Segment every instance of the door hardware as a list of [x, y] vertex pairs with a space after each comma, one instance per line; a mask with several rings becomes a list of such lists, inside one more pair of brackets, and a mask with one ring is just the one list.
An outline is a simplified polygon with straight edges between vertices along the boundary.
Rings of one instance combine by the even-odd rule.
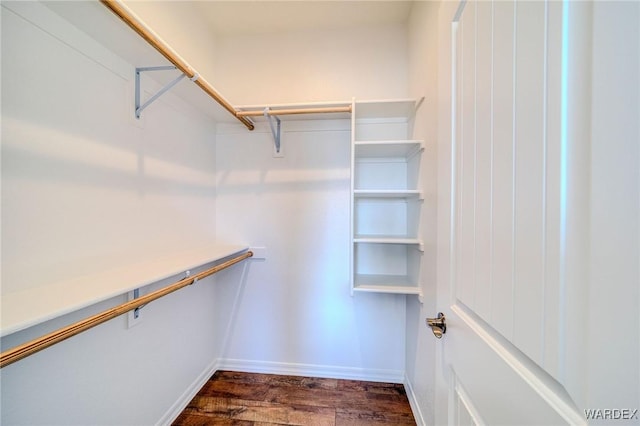
[[439, 339], [446, 333], [446, 320], [445, 316], [442, 312], [438, 312], [437, 318], [426, 318], [426, 325], [430, 327], [435, 337]]

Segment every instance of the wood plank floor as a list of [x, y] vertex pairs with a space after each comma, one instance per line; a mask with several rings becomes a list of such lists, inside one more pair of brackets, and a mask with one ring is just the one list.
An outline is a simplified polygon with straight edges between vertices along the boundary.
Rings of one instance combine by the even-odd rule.
[[382, 425], [416, 425], [403, 385], [360, 381], [260, 374], [225, 371], [217, 371], [203, 387], [172, 425], [179, 426], [222, 425], [246, 426], [277, 425], [351, 426]]

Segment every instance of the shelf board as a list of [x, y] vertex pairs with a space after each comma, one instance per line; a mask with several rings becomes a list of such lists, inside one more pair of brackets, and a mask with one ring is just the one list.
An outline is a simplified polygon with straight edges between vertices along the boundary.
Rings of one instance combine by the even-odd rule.
[[418, 190], [371, 190], [357, 189], [353, 191], [353, 193], [355, 198], [384, 198], [417, 199], [423, 199], [423, 195], [422, 191]]
[[47, 321], [123, 294], [184, 272], [246, 251], [248, 246], [226, 245], [212, 245], [210, 246], [191, 249], [182, 252], [149, 259], [129, 265], [115, 265], [114, 268], [44, 286], [30, 288], [12, 293], [2, 293], [2, 307], [1, 335], [4, 336]]
[[355, 108], [356, 119], [385, 118], [403, 118], [408, 120], [409, 118], [413, 117], [418, 103], [416, 99], [400, 99], [398, 100], [384, 100], [362, 101], [356, 101]]
[[360, 243], [383, 244], [394, 244], [417, 245], [421, 245], [424, 243], [420, 239], [411, 237], [401, 236], [377, 235], [356, 235], [353, 240], [354, 243]]
[[[54, 2], [43, 2], [34, 6], [35, 2], [14, 2], [8, 5], [14, 12], [28, 20], [47, 15], [46, 11], [54, 14], [71, 24], [73, 28], [61, 24], [56, 20], [51, 19], [43, 20], [39, 18], [34, 23], [80, 52], [126, 80], [133, 80], [133, 67], [141, 67], [171, 65], [166, 59], [106, 7], [97, 1], [58, 1]], [[186, 78], [168, 92], [181, 99], [218, 122], [236, 122], [236, 118], [227, 111], [202, 90]], [[144, 78], [152, 80], [162, 87], [179, 75], [179, 71], [146, 73]], [[30, 10], [37, 7], [39, 10], [37, 14]], [[212, 76], [202, 74], [203, 78], [208, 79]], [[131, 97], [133, 100], [133, 85], [131, 85]], [[209, 81], [214, 87], [216, 81]], [[157, 35], [163, 38], [163, 33]]]
[[424, 149], [424, 142], [420, 140], [390, 140], [386, 141], [355, 141], [355, 155], [359, 158], [401, 158], [408, 159], [420, 152]]
[[354, 291], [383, 293], [404, 294], [414, 294], [421, 295], [421, 288], [416, 284], [411, 282], [407, 276], [385, 275], [368, 275], [356, 274], [354, 281]]
[[[302, 114], [280, 115], [276, 114], [278, 110], [297, 109], [322, 108], [343, 107], [351, 106], [352, 101], [335, 101], [331, 102], [292, 103], [281, 104], [263, 105], [249, 105], [235, 106], [238, 111], [262, 111], [268, 106], [271, 110], [273, 115], [284, 121], [322, 120], [351, 119], [351, 113], [344, 112], [336, 113], [318, 113]], [[251, 120], [255, 122], [267, 122], [264, 116], [251, 116]]]

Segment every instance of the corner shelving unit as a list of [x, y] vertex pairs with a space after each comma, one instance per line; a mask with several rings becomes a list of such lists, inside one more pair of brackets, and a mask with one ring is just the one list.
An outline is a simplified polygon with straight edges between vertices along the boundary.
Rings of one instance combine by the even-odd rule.
[[420, 213], [424, 194], [419, 187], [420, 171], [424, 141], [411, 139], [414, 115], [418, 104], [415, 100], [382, 100], [382, 101], [354, 102], [352, 118], [351, 196], [351, 292], [369, 292], [422, 295], [420, 284], [420, 268], [424, 244], [420, 237]]

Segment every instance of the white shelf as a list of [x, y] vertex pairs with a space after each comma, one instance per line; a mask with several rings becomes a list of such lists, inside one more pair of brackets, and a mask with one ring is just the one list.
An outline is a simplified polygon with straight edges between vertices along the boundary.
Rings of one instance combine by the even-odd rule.
[[422, 191], [418, 190], [371, 190], [355, 189], [353, 192], [355, 198], [393, 198], [416, 199], [423, 199], [423, 195]]
[[354, 290], [364, 292], [388, 293], [399, 294], [414, 294], [421, 295], [421, 288], [416, 284], [411, 282], [408, 276], [384, 275], [366, 275], [356, 274], [354, 281]]
[[364, 292], [418, 295], [422, 301], [422, 294], [419, 286], [421, 261], [425, 245], [419, 237], [421, 200], [425, 197], [420, 189], [420, 176], [421, 154], [425, 148], [424, 141], [411, 139], [412, 123], [419, 102], [411, 99], [360, 102], [355, 103], [354, 125], [352, 129], [352, 250], [351, 254], [352, 270], [352, 292]]
[[149, 259], [130, 265], [114, 265], [113, 269], [107, 270], [65, 281], [6, 294], [2, 294], [1, 335], [4, 336], [64, 315], [167, 278], [248, 250], [248, 246], [228, 245], [213, 245], [184, 251], [173, 255]]
[[359, 158], [400, 158], [407, 159], [412, 157], [424, 149], [424, 143], [420, 140], [390, 140], [386, 141], [355, 141], [355, 155]]
[[361, 101], [356, 101], [355, 107], [356, 119], [367, 118], [382, 118], [386, 119], [391, 118], [399, 118], [407, 120], [411, 119], [415, 112], [418, 102], [414, 99], [401, 99], [397, 100], [383, 100]]
[[353, 240], [354, 243], [367, 243], [390, 244], [417, 245], [424, 245], [421, 239], [403, 236], [370, 235], [356, 235]]
[[[87, 56], [127, 80], [133, 80], [133, 73], [129, 66], [142, 67], [172, 65], [166, 59], [106, 7], [97, 1], [74, 1], [48, 2], [11, 2], [2, 4], [19, 15], [27, 19]], [[236, 118], [188, 79], [184, 79], [169, 92], [211, 117], [217, 122], [236, 122]], [[168, 83], [179, 75], [179, 71], [168, 71], [164, 72], [146, 73], [144, 77], [154, 81], [161, 87]], [[78, 31], [70, 29], [68, 25], [61, 25], [57, 19], [40, 19], [52, 14], [72, 24]], [[133, 84], [131, 84], [131, 102], [133, 102]], [[212, 77], [202, 74], [203, 78], [207, 79]], [[157, 34], [162, 38], [164, 34]]]
[[[247, 105], [235, 106], [238, 111], [262, 111], [268, 106], [273, 114], [283, 121], [323, 120], [338, 120], [351, 118], [351, 113], [346, 112], [334, 113], [320, 113], [300, 114], [278, 115], [277, 110], [296, 109], [345, 107], [353, 105], [351, 101], [330, 101], [326, 102], [296, 103], [290, 103], [263, 105]], [[267, 122], [264, 116], [251, 116], [251, 120], [256, 123], [263, 122]]]

